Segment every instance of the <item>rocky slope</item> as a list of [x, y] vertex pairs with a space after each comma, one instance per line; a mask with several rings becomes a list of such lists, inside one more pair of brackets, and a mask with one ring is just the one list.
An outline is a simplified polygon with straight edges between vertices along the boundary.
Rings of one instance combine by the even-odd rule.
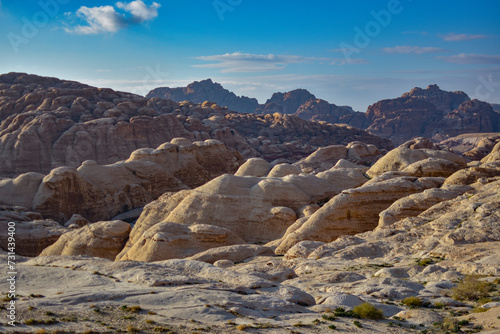
[[229, 148], [241, 152], [244, 157], [262, 157], [271, 161], [279, 158], [294, 162], [315, 151], [319, 146], [348, 143], [357, 140], [376, 145], [380, 149], [392, 148], [391, 142], [357, 129], [301, 120], [297, 117], [288, 115], [254, 115], [231, 112], [213, 103], [194, 104], [189, 102], [179, 103], [158, 98], [146, 99], [136, 95], [91, 87], [79, 83], [18, 73], [0, 75], [0, 176], [13, 176], [27, 172], [47, 173], [54, 168], [62, 166], [77, 167], [86, 160], [93, 160], [102, 165], [109, 164], [125, 159], [135, 150], [141, 148], [156, 147], [177, 137], [183, 137], [193, 141], [212, 139], [220, 140]]
[[370, 106], [366, 113], [366, 118], [363, 128], [370, 132], [392, 140], [397, 144], [404, 142], [416, 136], [423, 136], [439, 141], [465, 133], [494, 132], [500, 131], [500, 114], [494, 111], [488, 103], [475, 100], [470, 101], [468, 96], [462, 92], [448, 92], [440, 90], [435, 84], [424, 89], [416, 88], [409, 92], [404, 94], [399, 98], [380, 101]]
[[[17, 332], [32, 332], [33, 327], [57, 330], [79, 330], [85, 326], [89, 331], [102, 332], [110, 329], [151, 333], [161, 331], [223, 333], [241, 331], [265, 333], [325, 333], [333, 330], [360, 333], [425, 333], [468, 332], [495, 333], [500, 327], [500, 230], [500, 144], [496, 145], [477, 167], [468, 167], [461, 156], [437, 149], [430, 140], [420, 138], [400, 146], [378, 161], [367, 173], [377, 177], [367, 180], [365, 167], [348, 164], [340, 159], [337, 167], [313, 175], [301, 174], [300, 165], [270, 165], [265, 160], [251, 159], [234, 175], [222, 176], [196, 189], [170, 194], [149, 206], [133, 229], [126, 253], [154, 262], [116, 261], [108, 260], [123, 244], [128, 232], [127, 224], [116, 221], [75, 228], [34, 258], [17, 257], [17, 265], [22, 275], [17, 284]], [[290, 225], [283, 236], [263, 246], [241, 243], [260, 234], [260, 224], [266, 225], [259, 239], [278, 232], [270, 216]], [[375, 320], [355, 317], [369, 316], [356, 307], [366, 302], [379, 309], [385, 319]], [[256, 221], [242, 222], [238, 220], [260, 213], [268, 213]], [[9, 283], [0, 281], [0, 292], [8, 291]], [[157, 257], [170, 253], [177, 257], [165, 260]], [[0, 330], [11, 330], [3, 319]], [[0, 251], [1, 260], [7, 260], [7, 253]], [[455, 164], [456, 172], [449, 170], [449, 163]], [[25, 218], [35, 213], [19, 212]], [[221, 220], [226, 227], [216, 226]]]
[[50, 218], [65, 224], [75, 213], [92, 222], [110, 219], [118, 214], [142, 207], [167, 192], [197, 187], [222, 174], [235, 172], [241, 161], [241, 157], [238, 153], [230, 152], [221, 142], [214, 140], [192, 143], [184, 138], [177, 138], [154, 149], [141, 149], [134, 151], [127, 160], [108, 165], [98, 165], [95, 161], [87, 160], [79, 168], [59, 167], [52, 170], [49, 174], [29, 173], [22, 174], [15, 178], [0, 180], [0, 203], [12, 207], [21, 206], [29, 210], [41, 213], [44, 218]]
[[157, 88], [149, 92], [146, 96], [146, 98], [155, 98], [155, 97], [178, 102], [186, 101], [190, 101], [194, 103], [202, 103], [205, 101], [211, 101], [216, 103], [221, 106], [224, 106], [232, 110], [244, 113], [254, 113], [258, 105], [258, 101], [254, 98], [250, 98], [243, 96], [239, 97], [232, 92], [223, 88], [220, 84], [214, 82], [210, 79], [200, 81], [196, 81], [190, 84], [186, 87], [172, 88], [165, 87]]

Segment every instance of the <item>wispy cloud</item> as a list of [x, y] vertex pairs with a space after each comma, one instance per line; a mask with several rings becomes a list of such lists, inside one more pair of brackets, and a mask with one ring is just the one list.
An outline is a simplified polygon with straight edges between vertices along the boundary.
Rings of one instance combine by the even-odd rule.
[[490, 37], [490, 36], [482, 34], [464, 34], [448, 33], [450, 34], [442, 35], [441, 38], [445, 41], [464, 41], [468, 40], [485, 39]]
[[495, 55], [473, 54], [467, 54], [461, 53], [461, 54], [449, 56], [437, 57], [446, 61], [450, 63], [463, 64], [500, 64], [500, 55]]
[[386, 53], [397, 54], [416, 54], [435, 53], [444, 52], [448, 50], [436, 47], [428, 47], [406, 46], [394, 46], [396, 47], [391, 47], [383, 48], [382, 51]]
[[[215, 62], [210, 64], [193, 65], [193, 67], [202, 68], [215, 68], [220, 69], [221, 73], [239, 73], [262, 72], [280, 70], [284, 69], [288, 64], [309, 63], [313, 63], [320, 62], [327, 63], [331, 65], [343, 65], [348, 62], [343, 58], [309, 57], [294, 55], [273, 55], [275, 54], [262, 55], [234, 52], [236, 53], [227, 53], [222, 55], [218, 55], [194, 57], [194, 59]], [[365, 59], [350, 59], [349, 64], [363, 64], [367, 62]]]
[[[84, 24], [65, 29], [66, 32], [78, 34], [91, 34], [114, 33], [131, 25], [143, 23], [155, 19], [158, 15], [158, 9], [162, 6], [154, 1], [152, 5], [148, 6], [141, 0], [136, 0], [128, 3], [120, 2], [116, 2], [116, 8], [112, 6], [87, 7], [85, 6], [80, 7], [75, 14], [69, 13], [67, 15], [73, 18], [75, 17], [84, 22]], [[115, 8], [122, 10], [121, 12]]]
[[423, 36], [428, 35], [428, 32], [426, 31], [405, 31], [401, 33], [404, 34], [414, 34], [425, 35]]

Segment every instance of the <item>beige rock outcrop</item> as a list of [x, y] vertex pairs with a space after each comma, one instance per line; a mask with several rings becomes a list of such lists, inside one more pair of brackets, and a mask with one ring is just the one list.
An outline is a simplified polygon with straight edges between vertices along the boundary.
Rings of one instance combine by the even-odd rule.
[[234, 172], [239, 165], [240, 157], [238, 153], [230, 152], [221, 142], [214, 140], [192, 143], [186, 139], [176, 140], [181, 146], [167, 142], [156, 149], [140, 149], [133, 152], [128, 160], [108, 165], [99, 165], [94, 161], [86, 161], [79, 168], [60, 167], [53, 170], [41, 180], [40, 174], [32, 173], [24, 174], [15, 179], [0, 180], [0, 203], [25, 206], [29, 209], [39, 212], [45, 217], [64, 223], [74, 214], [80, 214], [86, 219], [94, 222], [103, 219], [110, 219], [118, 214], [143, 206], [168, 191], [176, 191], [198, 186], [224, 173]]
[[237, 176], [248, 176], [261, 177], [266, 176], [273, 167], [270, 163], [265, 160], [261, 158], [252, 158], [247, 160], [244, 164], [239, 167], [235, 174]]
[[274, 256], [274, 252], [271, 248], [263, 246], [248, 244], [243, 244], [239, 245], [236, 245], [213, 248], [197, 254], [188, 258], [188, 259], [210, 263], [214, 263], [221, 260], [228, 260], [234, 262], [240, 262], [245, 260], [251, 258], [258, 256]]
[[129, 224], [121, 221], [104, 221], [91, 224], [77, 230], [65, 233], [53, 244], [42, 251], [40, 256], [61, 255], [84, 255], [92, 257], [98, 257], [113, 260], [122, 249], [127, 241], [131, 228]]
[[396, 201], [388, 208], [379, 214], [380, 218], [377, 228], [388, 228], [396, 222], [404, 218], [418, 215], [429, 208], [441, 202], [455, 198], [468, 191], [472, 191], [473, 187], [453, 185], [441, 188], [428, 189], [421, 192], [404, 197]]
[[[33, 257], [38, 256], [42, 251], [42, 250], [51, 245], [58, 240], [60, 236], [69, 231], [69, 230], [53, 220], [34, 220], [36, 221], [22, 222], [15, 222], [15, 253], [19, 255]], [[9, 236], [8, 231], [9, 223], [6, 221], [0, 221], [0, 245], [2, 249], [7, 250]]]
[[[460, 156], [452, 152], [429, 149], [412, 149], [401, 146], [386, 154], [386, 155], [377, 161], [367, 172], [370, 177], [374, 177], [389, 171], [401, 171], [413, 164], [429, 158], [447, 160], [452, 162], [463, 168], [467, 167], [466, 161]], [[437, 169], [439, 164], [443, 165], [440, 170], [445, 169], [446, 172], [442, 172], [443, 174], [450, 173], [454, 169], [459, 168], [454, 165], [446, 163], [434, 161], [431, 161], [410, 167], [410, 170], [416, 173], [423, 173], [426, 169], [431, 173]]]
[[183, 191], [176, 193], [167, 193], [155, 201], [147, 205], [132, 231], [130, 240], [119, 258], [138, 242], [143, 234], [160, 222], [169, 222], [190, 225], [203, 223], [222, 227], [230, 230], [247, 242], [268, 242], [282, 237], [289, 226], [295, 222], [305, 204], [313, 204], [327, 200], [345, 189], [357, 187], [368, 180], [358, 169], [333, 169], [316, 175], [290, 175], [280, 178], [270, 178], [242, 177], [230, 175], [223, 175], [194, 190]]
[[486, 163], [500, 161], [500, 142], [495, 145], [490, 153], [480, 161], [483, 163]]
[[402, 172], [413, 176], [422, 177], [447, 177], [451, 175], [457, 171], [463, 168], [463, 167], [452, 161], [444, 159], [436, 158], [426, 158], [428, 159], [421, 160], [411, 164], [402, 170]]
[[410, 194], [420, 192], [426, 189], [438, 187], [443, 183], [444, 179], [440, 178], [399, 177], [379, 182], [370, 183], [355, 189], [346, 190], [332, 199], [306, 220], [301, 223], [300, 227], [295, 226], [295, 230], [287, 232], [276, 250], [276, 254], [284, 254], [298, 242], [306, 240], [330, 242], [342, 235], [359, 233], [372, 230], [377, 226], [379, 213], [386, 209], [395, 201]]
[[244, 240], [240, 238], [228, 229], [212, 225], [202, 224], [198, 224], [188, 225], [170, 222], [162, 222], [149, 229], [125, 252], [120, 253], [115, 260], [125, 261], [129, 260], [149, 262], [185, 258], [212, 248], [229, 245], [244, 243]]

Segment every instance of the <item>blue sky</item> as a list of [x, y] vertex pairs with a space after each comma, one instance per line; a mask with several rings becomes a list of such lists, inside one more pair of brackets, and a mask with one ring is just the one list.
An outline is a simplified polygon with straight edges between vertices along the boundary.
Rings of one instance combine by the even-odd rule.
[[435, 83], [445, 90], [463, 90], [472, 97], [500, 104], [500, 4], [499, 0], [455, 1], [402, 0], [340, 1], [336, 0], [320, 1], [206, 0], [107, 1], [59, 0], [0, 0], [0, 73], [16, 71], [80, 81], [92, 85], [145, 94], [151, 89], [160, 86], [179, 87], [196, 80], [211, 78], [237, 94], [255, 97], [262, 103], [274, 92], [306, 88], [318, 97], [339, 105], [349, 105], [364, 112], [368, 105], [383, 99], [396, 97], [416, 86], [423, 87]]

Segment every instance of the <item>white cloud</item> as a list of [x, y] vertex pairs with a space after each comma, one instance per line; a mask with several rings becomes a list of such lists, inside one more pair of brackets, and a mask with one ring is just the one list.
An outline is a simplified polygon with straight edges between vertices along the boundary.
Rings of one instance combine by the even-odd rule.
[[140, 23], [151, 20], [155, 19], [158, 15], [158, 9], [162, 6], [155, 2], [150, 6], [148, 7], [143, 1], [139, 0], [135, 0], [127, 4], [127, 3], [120, 2], [116, 3], [117, 7], [126, 11], [127, 12], [131, 13], [133, 19]]
[[406, 54], [419, 54], [430, 53], [442, 52], [447, 51], [441, 48], [433, 47], [427, 47], [407, 46], [395, 46], [397, 47], [393, 47], [383, 48], [382, 51], [387, 53]]
[[448, 41], [464, 41], [468, 40], [485, 39], [489, 37], [488, 35], [478, 34], [460, 34], [450, 33], [445, 35], [441, 36], [443, 40]]
[[[129, 3], [117, 2], [116, 7], [124, 11], [119, 13], [113, 6], [88, 7], [83, 6], [77, 10], [76, 17], [85, 22], [85, 24], [75, 26], [71, 28], [64, 28], [68, 33], [85, 34], [114, 33], [128, 26], [141, 23], [155, 19], [158, 15], [158, 9], [162, 6], [154, 1], [152, 5], [148, 6], [141, 0], [136, 0]], [[69, 15], [72, 16], [71, 12]]]
[[[271, 54], [267, 55], [260, 55], [236, 52], [230, 54], [228, 53], [220, 55], [193, 57], [196, 59], [206, 61], [217, 62], [211, 64], [193, 65], [193, 67], [202, 68], [216, 68], [220, 69], [221, 73], [238, 73], [261, 72], [280, 70], [284, 69], [287, 65], [292, 64], [304, 63], [325, 62], [331, 65], [335, 64], [340, 65], [346, 64], [347, 60], [340, 58], [304, 57], [306, 56], [288, 55], [275, 55]], [[362, 59], [351, 59], [349, 63], [354, 64], [366, 63], [366, 61]]]
[[463, 64], [500, 64], [500, 55], [495, 55], [473, 54], [466, 54], [462, 53], [460, 54], [451, 56], [441, 57], [437, 57], [450, 63]]

